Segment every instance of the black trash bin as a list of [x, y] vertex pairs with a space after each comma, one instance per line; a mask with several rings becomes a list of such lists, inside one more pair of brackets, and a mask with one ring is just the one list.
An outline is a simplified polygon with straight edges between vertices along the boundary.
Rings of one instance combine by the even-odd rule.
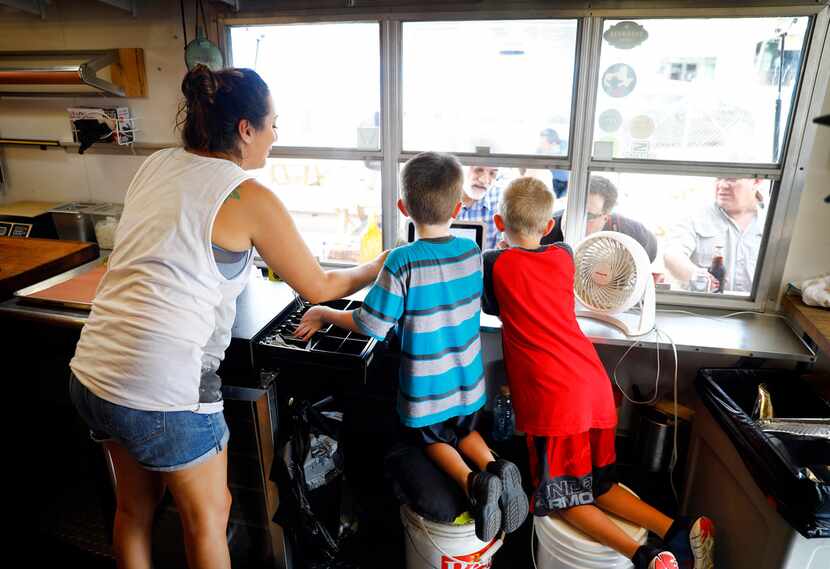
[[830, 418], [830, 404], [819, 396], [812, 387], [795, 373], [779, 370], [701, 369], [696, 380], [696, 387], [704, 406], [696, 414], [690, 455], [691, 463], [684, 508], [690, 514], [706, 513], [714, 519], [719, 535], [716, 551], [716, 562], [720, 566], [787, 569], [814, 569], [830, 567], [830, 443], [826, 439], [806, 438], [764, 432], [752, 417], [759, 384], [766, 384], [772, 399], [776, 416], [791, 418]]
[[760, 384], [766, 384], [771, 396], [776, 416], [789, 417], [830, 418], [830, 404], [822, 399], [811, 386], [796, 375], [775, 370], [703, 369], [698, 374], [697, 388], [706, 406], [730, 438], [761, 489], [774, 499], [782, 516], [805, 537], [830, 537], [830, 441], [819, 439], [808, 439], [780, 434], [765, 433], [751, 417]]

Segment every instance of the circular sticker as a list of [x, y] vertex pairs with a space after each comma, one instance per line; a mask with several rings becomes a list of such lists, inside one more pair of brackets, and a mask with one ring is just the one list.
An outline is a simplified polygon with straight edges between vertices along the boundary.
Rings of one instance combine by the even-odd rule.
[[606, 94], [612, 97], [617, 98], [628, 96], [635, 88], [637, 81], [636, 74], [633, 68], [627, 64], [619, 63], [611, 66], [604, 71], [602, 78], [602, 87]]
[[644, 139], [651, 137], [655, 130], [656, 126], [654, 120], [650, 117], [646, 115], [638, 115], [631, 119], [628, 126], [629, 132], [633, 138]]
[[598, 122], [599, 128], [605, 132], [611, 133], [616, 131], [621, 127], [623, 120], [621, 113], [615, 109], [609, 109], [604, 111], [599, 115]]

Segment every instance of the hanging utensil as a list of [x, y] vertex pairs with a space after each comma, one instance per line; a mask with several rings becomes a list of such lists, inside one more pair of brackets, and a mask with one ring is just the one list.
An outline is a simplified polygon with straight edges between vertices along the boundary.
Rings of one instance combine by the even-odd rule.
[[[185, 62], [188, 70], [192, 70], [196, 65], [200, 64], [204, 65], [213, 71], [218, 71], [224, 67], [224, 63], [222, 54], [218, 47], [206, 37], [205, 29], [208, 25], [202, 0], [196, 0], [195, 6], [196, 8], [196, 37], [192, 42], [187, 43], [187, 31], [184, 10], [184, 0], [180, 0], [180, 4], [185, 44]], [[203, 26], [199, 26], [199, 15], [200, 11], [201, 12]]]

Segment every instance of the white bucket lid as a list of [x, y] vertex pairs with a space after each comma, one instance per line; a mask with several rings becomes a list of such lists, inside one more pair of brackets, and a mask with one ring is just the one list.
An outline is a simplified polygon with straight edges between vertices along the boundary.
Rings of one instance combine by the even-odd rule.
[[[558, 516], [546, 516], [542, 517], [535, 517], [534, 521], [538, 533], [545, 534], [561, 543], [571, 544], [571, 547], [583, 551], [588, 551], [601, 554], [613, 550], [597, 542], [581, 531], [566, 522]], [[647, 535], [647, 529], [635, 525], [612, 514], [605, 512], [610, 519], [637, 543], [643, 543]], [[636, 495], [629, 489], [620, 483], [620, 487]]]
[[456, 524], [433, 521], [426, 518], [420, 515], [410, 508], [407, 504], [401, 505], [401, 517], [403, 522], [409, 526], [419, 530], [423, 527], [433, 535], [440, 536], [444, 538], [457, 539], [462, 539], [475, 538], [475, 526], [472, 520], [463, 524]]

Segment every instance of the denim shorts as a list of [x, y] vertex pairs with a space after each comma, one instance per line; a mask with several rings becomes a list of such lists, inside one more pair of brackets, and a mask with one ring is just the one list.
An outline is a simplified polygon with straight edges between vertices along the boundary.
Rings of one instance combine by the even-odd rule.
[[229, 431], [223, 413], [201, 414], [189, 411], [148, 411], [134, 409], [109, 402], [95, 395], [70, 372], [70, 397], [78, 413], [90, 429], [90, 437], [97, 442], [115, 442], [123, 446], [142, 467], [155, 471], [176, 471], [196, 465], [220, 453], [228, 445]]

